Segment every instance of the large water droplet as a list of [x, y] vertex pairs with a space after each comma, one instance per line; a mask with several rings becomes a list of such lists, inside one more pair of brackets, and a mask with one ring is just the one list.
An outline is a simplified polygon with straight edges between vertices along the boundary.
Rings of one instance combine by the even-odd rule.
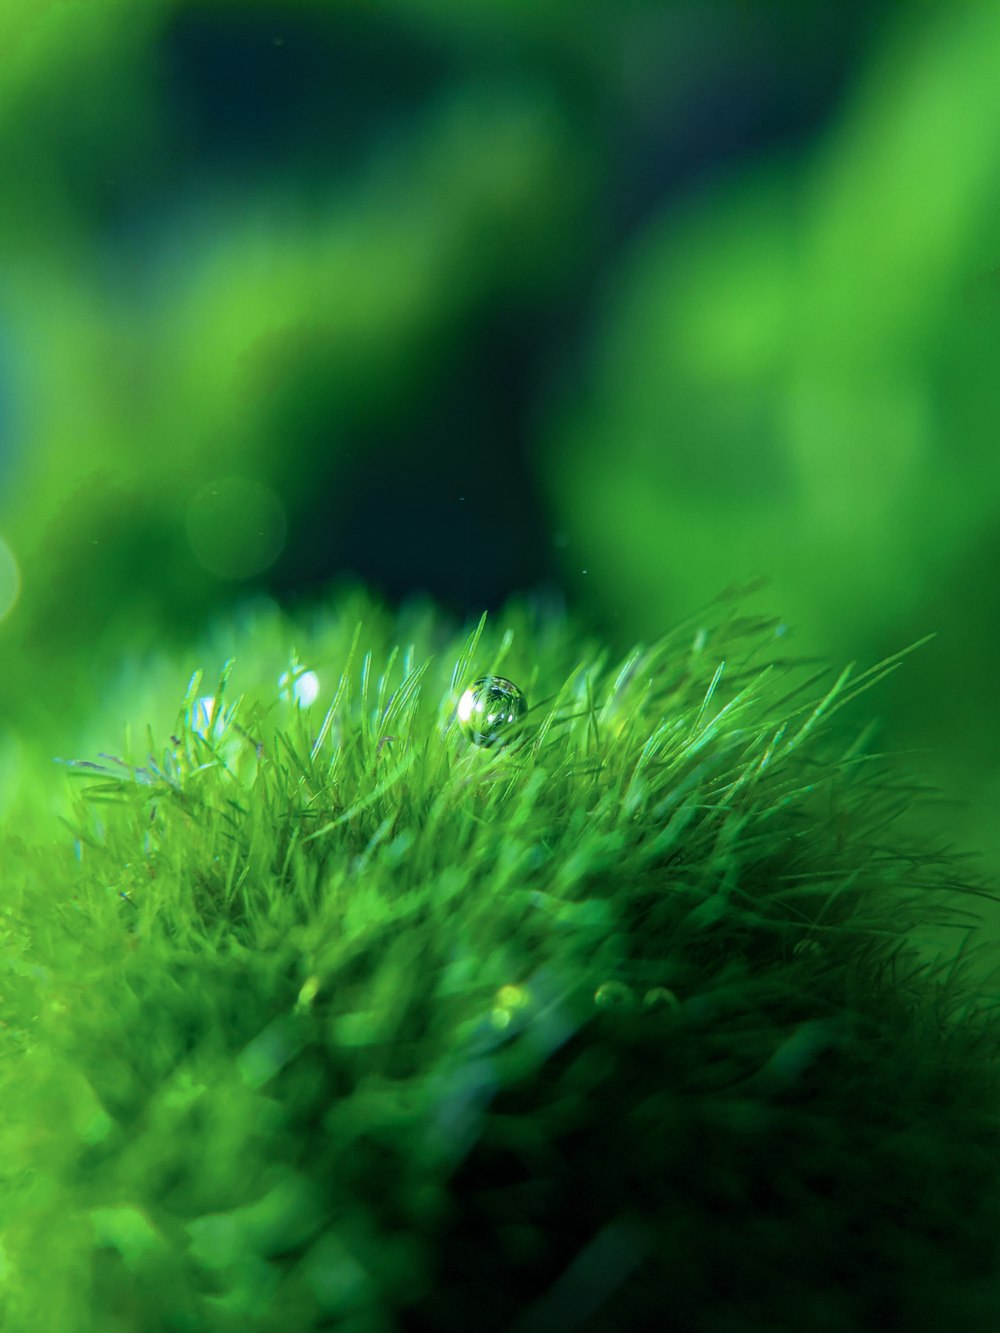
[[507, 734], [527, 713], [527, 703], [523, 692], [510, 680], [497, 676], [487, 676], [474, 681], [461, 696], [457, 709], [458, 721], [466, 737], [477, 745], [488, 746], [508, 739]]

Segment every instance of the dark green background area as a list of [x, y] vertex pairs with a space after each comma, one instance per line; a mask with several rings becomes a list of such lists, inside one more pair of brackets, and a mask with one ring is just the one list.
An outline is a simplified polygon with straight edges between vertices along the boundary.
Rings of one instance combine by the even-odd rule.
[[123, 670], [195, 635], [236, 598], [321, 598], [334, 580], [359, 577], [390, 601], [426, 592], [463, 616], [533, 588], [619, 645], [653, 637], [731, 584], [767, 575], [766, 607], [785, 617], [793, 650], [866, 664], [936, 631], [878, 698], [886, 747], [921, 750], [917, 764], [957, 802], [948, 834], [1000, 864], [996, 707], [1000, 349], [1000, 87], [994, 75], [1000, 16], [997, 6], [517, 0], [284, 0], [282, 4], [23, 0], [0, 11], [0, 607], [19, 594], [0, 624], [0, 796], [18, 786], [18, 735], [56, 749]]

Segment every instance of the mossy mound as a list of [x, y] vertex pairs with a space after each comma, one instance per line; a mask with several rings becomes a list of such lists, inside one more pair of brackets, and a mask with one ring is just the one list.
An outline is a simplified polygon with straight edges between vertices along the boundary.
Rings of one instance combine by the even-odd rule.
[[[892, 829], [920, 794], [829, 719], [899, 662], [828, 683], [782, 655], [780, 625], [740, 615], [728, 602], [616, 664], [564, 622], [520, 607], [457, 636], [427, 607], [393, 618], [356, 594], [310, 627], [267, 610], [216, 633], [203, 662], [230, 659], [212, 696], [171, 662], [131, 701], [146, 738], [70, 764], [82, 784], [59, 829], [8, 829], [4, 845], [0, 1321], [10, 1333], [338, 1329], [529, 1333], [659, 1328], [699, 1332], [991, 1329], [999, 1324], [1000, 1137], [996, 1024], [967, 980], [965, 946], [934, 965], [914, 947], [913, 928], [970, 929], [960, 902], [985, 892], [954, 859]], [[457, 699], [471, 679], [500, 672], [524, 689], [530, 709], [500, 745], [471, 746], [454, 717]]]

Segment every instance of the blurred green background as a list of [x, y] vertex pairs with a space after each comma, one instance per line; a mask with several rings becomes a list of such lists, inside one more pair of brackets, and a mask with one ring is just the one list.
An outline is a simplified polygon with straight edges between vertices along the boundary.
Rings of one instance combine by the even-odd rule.
[[875, 698], [885, 747], [920, 751], [914, 763], [956, 801], [947, 832], [1000, 871], [997, 675], [1000, 538], [1000, 241], [1000, 5], [530, 0], [64, 0], [0, 5], [0, 726], [0, 795], [14, 791], [25, 736], [54, 749], [98, 700], [113, 710], [118, 683], [242, 598], [321, 599], [337, 579], [362, 578], [391, 602], [425, 591], [462, 616], [530, 588], [620, 645], [653, 637], [733, 583], [770, 576], [762, 602], [788, 620], [790, 650], [870, 663], [935, 630], [937, 634]]

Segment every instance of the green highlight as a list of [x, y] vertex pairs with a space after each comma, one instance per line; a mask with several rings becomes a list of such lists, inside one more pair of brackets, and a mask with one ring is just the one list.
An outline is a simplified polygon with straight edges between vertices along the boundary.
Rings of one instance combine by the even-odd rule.
[[[215, 629], [200, 662], [165, 660], [91, 721], [95, 750], [43, 775], [26, 756], [23, 781], [40, 796], [60, 771], [71, 783], [52, 814], [48, 798], [4, 832], [0, 1003], [1, 1321], [5, 1329], [306, 1329], [652, 1327], [667, 1306], [684, 1329], [717, 1330], [738, 1307], [741, 1329], [871, 1329], [887, 1318], [912, 1331], [996, 1327], [1000, 1181], [996, 1144], [998, 1032], [990, 982], [973, 979], [975, 900], [991, 895], [961, 861], [911, 831], [925, 792], [865, 746], [856, 698], [901, 665], [902, 653], [868, 670], [825, 673], [788, 659], [779, 624], [726, 600], [617, 662], [565, 622], [518, 604], [462, 633], [425, 605], [393, 616], [356, 593], [306, 624], [267, 608]], [[469, 746], [455, 712], [464, 681], [503, 662], [537, 704], [518, 711], [518, 745]], [[308, 667], [319, 684], [314, 703], [290, 695], [288, 674]], [[122, 702], [137, 722], [125, 745], [109, 749]], [[937, 955], [918, 948], [916, 931], [937, 931]]]

